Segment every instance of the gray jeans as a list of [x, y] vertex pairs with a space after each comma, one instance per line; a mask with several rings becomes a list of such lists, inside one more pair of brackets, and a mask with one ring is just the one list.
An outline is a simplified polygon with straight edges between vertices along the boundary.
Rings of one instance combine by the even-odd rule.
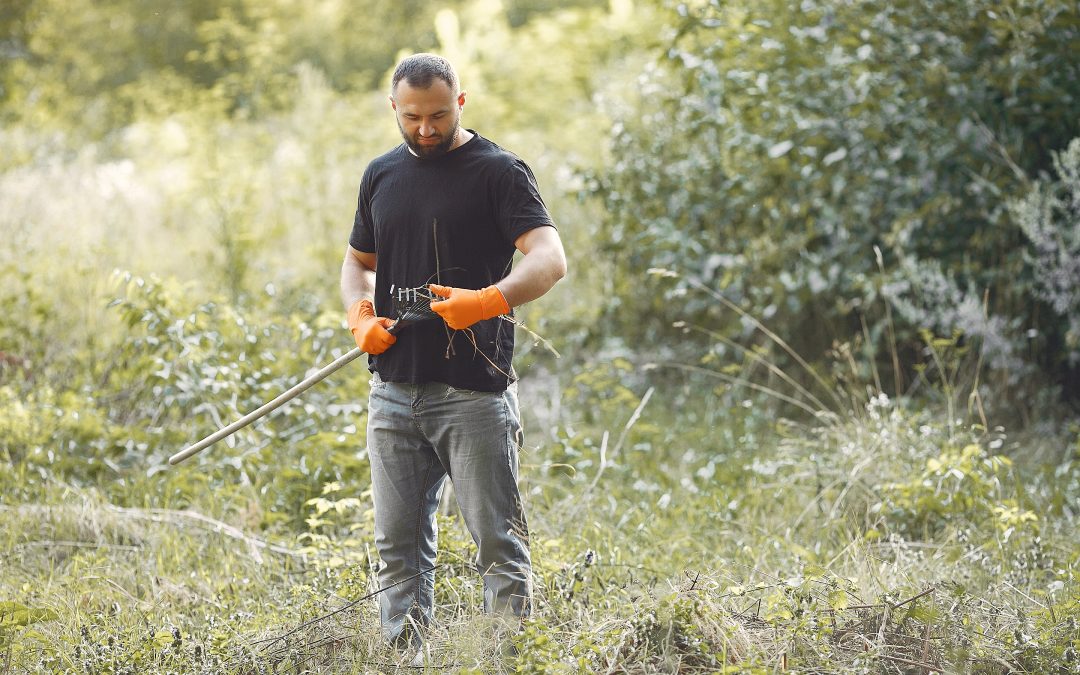
[[434, 604], [434, 570], [437, 546], [436, 510], [443, 481], [450, 476], [464, 522], [478, 548], [475, 564], [483, 579], [485, 612], [521, 618], [528, 613], [531, 599], [531, 569], [527, 525], [517, 485], [519, 451], [522, 435], [515, 384], [505, 391], [493, 393], [456, 389], [440, 383], [410, 384], [386, 383], [376, 373], [371, 381], [367, 433], [375, 511], [375, 544], [383, 564], [379, 574], [380, 589], [396, 584], [379, 595], [380, 615], [384, 637], [397, 640], [408, 621], [424, 626], [432, 620]]

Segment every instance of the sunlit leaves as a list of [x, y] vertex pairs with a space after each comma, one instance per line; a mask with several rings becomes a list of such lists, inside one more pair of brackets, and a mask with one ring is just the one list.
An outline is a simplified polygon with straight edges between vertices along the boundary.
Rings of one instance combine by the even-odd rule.
[[[679, 3], [668, 19], [674, 35], [658, 54], [658, 66], [643, 71], [637, 108], [618, 123], [612, 138], [613, 162], [596, 186], [610, 214], [603, 237], [629, 285], [645, 267], [671, 266], [725, 291], [757, 316], [770, 306], [779, 310], [775, 320], [806, 329], [795, 339], [798, 348], [815, 354], [833, 336], [843, 336], [858, 314], [879, 334], [867, 312], [885, 284], [913, 299], [924, 295], [923, 278], [910, 272], [924, 259], [944, 268], [977, 302], [989, 288], [989, 319], [975, 326], [936, 301], [919, 317], [902, 317], [943, 332], [969, 329], [999, 354], [1003, 341], [1019, 345], [1022, 339], [1011, 323], [1047, 322], [1034, 306], [1015, 224], [1006, 217], [1005, 201], [1025, 188], [1025, 178], [1049, 166], [1049, 149], [1059, 148], [1080, 131], [1080, 99], [1074, 92], [1080, 57], [1075, 51], [1080, 19], [1070, 2], [988, 4], [979, 2], [807, 3]], [[693, 299], [670, 302], [683, 285], [647, 285], [649, 293], [626, 293], [607, 315], [630, 333], [660, 337], [673, 320], [709, 313], [728, 327], [732, 319]], [[883, 269], [874, 261], [874, 246], [885, 252]], [[1038, 111], [1062, 122], [1052, 131]], [[914, 340], [914, 332], [898, 325], [901, 340]], [[727, 256], [724, 266], [709, 263], [717, 253]]]

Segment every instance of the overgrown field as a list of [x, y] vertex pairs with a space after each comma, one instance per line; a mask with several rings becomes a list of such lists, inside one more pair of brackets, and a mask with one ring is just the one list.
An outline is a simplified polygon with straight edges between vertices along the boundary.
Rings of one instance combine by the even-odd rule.
[[[868, 383], [841, 385], [840, 372], [768, 375], [759, 358], [739, 368], [582, 359], [569, 370], [550, 357], [534, 356], [523, 372], [528, 445], [522, 459], [535, 563], [536, 611], [519, 632], [487, 624], [473, 565], [474, 547], [447, 498], [443, 511], [434, 628], [422, 668], [429, 672], [1075, 672], [1080, 647], [1080, 472], [1076, 434], [1014, 436], [980, 418], [957, 378], [965, 360], [952, 341], [933, 341], [924, 385], [927, 405], [892, 399]], [[366, 374], [357, 364], [311, 391], [281, 412], [174, 468], [166, 457], [276, 393], [349, 346], [336, 313], [312, 305], [262, 323], [225, 302], [196, 305], [165, 283], [119, 275], [111, 315], [129, 328], [89, 378], [94, 389], [36, 382], [32, 373], [7, 372], [0, 392], [0, 672], [380, 672], [406, 666], [405, 657], [379, 644], [370, 503], [364, 441]], [[777, 394], [802, 402], [802, 408], [776, 405]], [[856, 360], [849, 360], [847, 382], [858, 381]]]

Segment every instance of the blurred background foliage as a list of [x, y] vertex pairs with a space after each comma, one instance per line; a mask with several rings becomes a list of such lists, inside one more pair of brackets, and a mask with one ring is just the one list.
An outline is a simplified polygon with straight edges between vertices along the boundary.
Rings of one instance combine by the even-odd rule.
[[[580, 290], [605, 278], [606, 266], [591, 264], [601, 204], [581, 200], [581, 171], [604, 163], [610, 120], [599, 98], [606, 91], [616, 100], [649, 57], [651, 21], [662, 9], [625, 2], [539, 2], [361, 3], [330, 0], [306, 5], [241, 1], [225, 3], [13, 2], [0, 9], [0, 224], [7, 244], [0, 251], [0, 374], [4, 403], [2, 449], [11, 486], [4, 499], [30, 499], [52, 487], [101, 488], [121, 504], [160, 497], [181, 505], [207, 485], [230, 485], [262, 495], [263, 527], [279, 520], [272, 512], [292, 502], [286, 521], [302, 523], [306, 494], [350, 467], [362, 469], [364, 370], [352, 368], [230, 445], [246, 451], [201, 457], [210, 472], [194, 486], [161, 469], [175, 449], [267, 399], [352, 346], [342, 322], [336, 282], [353, 215], [359, 177], [367, 161], [400, 141], [386, 97], [391, 69], [412, 50], [437, 50], [455, 61], [470, 96], [464, 123], [521, 154], [534, 166], [579, 272], [545, 304], [525, 309], [521, 318], [575, 360], [599, 305]], [[535, 361], [538, 380], [559, 387], [551, 355], [522, 332], [522, 369]], [[309, 480], [295, 481], [294, 463]], [[301, 498], [278, 486], [291, 482]], [[350, 460], [333, 454], [348, 447]]]
[[[603, 252], [616, 261], [603, 326], [618, 324], [617, 334], [662, 343], [672, 321], [690, 317], [738, 334], [738, 318], [708, 298], [680, 301], [688, 283], [643, 285], [641, 270], [650, 266], [677, 269], [780, 327], [798, 351], [813, 354], [860, 333], [880, 356], [888, 354], [891, 337], [905, 364], [917, 364], [919, 328], [946, 336], [958, 330], [982, 352], [990, 375], [984, 382], [1002, 406], [1045, 404], [1034, 393], [1051, 384], [1074, 401], [1080, 389], [1080, 342], [1070, 301], [1050, 301], [1046, 291], [1075, 259], [1076, 215], [1052, 217], [1026, 198], [1033, 190], [1074, 192], [1075, 185], [1054, 159], [1080, 131], [1080, 15], [1074, 2], [701, 2], [680, 4], [666, 17], [671, 28], [624, 114], [616, 114], [610, 161], [589, 184], [608, 212], [599, 232]], [[1042, 222], [1037, 237], [1055, 252], [1039, 254], [1020, 224], [1027, 219]], [[886, 380], [889, 391], [902, 392], [913, 374], [903, 365]], [[1061, 264], [1032, 263], [1056, 254]]]
[[[628, 393], [663, 383], [675, 404], [697, 395], [695, 378], [719, 378], [722, 406], [781, 390], [798, 404], [790, 412], [863, 405], [831, 393], [859, 381], [897, 397], [928, 401], [941, 392], [931, 381], [966, 390], [980, 411], [1023, 425], [1065, 419], [1080, 390], [1080, 303], [1076, 293], [1080, 175], [1080, 126], [1080, 9], [1065, 0], [994, 2], [649, 2], [629, 0], [462, 0], [458, 2], [171, 2], [14, 0], [0, 9], [0, 222], [7, 244], [0, 252], [0, 372], [13, 400], [57, 401], [73, 391], [111, 422], [160, 435], [161, 447], [199, 436], [211, 422], [194, 412], [227, 404], [207, 387], [225, 387], [230, 415], [351, 344], [295, 326], [340, 324], [336, 278], [363, 165], [399, 139], [385, 98], [390, 68], [410, 50], [437, 50], [455, 61], [470, 97], [464, 121], [532, 163], [567, 245], [574, 274], [521, 317], [567, 356], [557, 363], [522, 332], [522, 369], [559, 394], [576, 391], [567, 372], [605, 372], [614, 357], [636, 365], [619, 376]], [[183, 396], [160, 393], [191, 358], [210, 371], [187, 379]], [[931, 369], [935, 339], [952, 341], [957, 361]], [[131, 278], [158, 294], [133, 306]], [[260, 334], [273, 343], [262, 351], [243, 351]], [[236, 319], [250, 334], [230, 336], [225, 326]], [[340, 395], [361, 389], [358, 368]]]
[[[896, 397], [934, 398], [929, 371], [968, 389], [978, 407], [1025, 426], [1068, 413], [1080, 390], [1080, 303], [1075, 292], [1080, 253], [1077, 226], [1080, 172], [1080, 107], [1080, 10], [1065, 0], [998, 2], [697, 2], [472, 0], [443, 3], [313, 2], [13, 1], [0, 10], [0, 222], [7, 244], [0, 252], [0, 373], [16, 399], [42, 391], [76, 391], [124, 426], [148, 414], [172, 446], [211, 425], [191, 412], [199, 398], [219, 401], [191, 379], [185, 399], [160, 397], [153, 373], [183, 371], [160, 351], [169, 339], [185, 358], [232, 369], [230, 414], [300, 374], [299, 355], [330, 358], [350, 343], [293, 331], [291, 350], [279, 326], [337, 322], [336, 273], [351, 221], [358, 178], [367, 161], [398, 141], [386, 98], [389, 70], [409, 50], [437, 50], [456, 62], [470, 97], [464, 121], [532, 163], [567, 244], [574, 275], [522, 314], [525, 323], [567, 355], [557, 364], [522, 332], [522, 371], [571, 394], [568, 372], [603, 370], [616, 356], [638, 366], [619, 376], [629, 392], [662, 382], [678, 402], [698, 391], [679, 387], [704, 375], [727, 382], [716, 391], [726, 406], [740, 403], [755, 377], [759, 394], [780, 388], [812, 411], [841, 380], [868, 382]], [[260, 376], [241, 377], [244, 340], [230, 344], [227, 315], [256, 333], [270, 331], [292, 358], [268, 359]], [[117, 279], [145, 279], [138, 288], [171, 289], [137, 314]], [[927, 369], [936, 337], [954, 341], [964, 367]], [[187, 347], [187, 320], [203, 333], [205, 353]], [[158, 342], [132, 340], [138, 329], [151, 330]], [[171, 413], [138, 411], [140, 405], [169, 406]]]

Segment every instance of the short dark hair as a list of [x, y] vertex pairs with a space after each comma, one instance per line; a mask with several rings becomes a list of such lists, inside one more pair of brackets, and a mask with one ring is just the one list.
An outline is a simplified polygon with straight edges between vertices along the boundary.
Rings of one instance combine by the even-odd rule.
[[429, 53], [419, 53], [406, 58], [399, 63], [394, 72], [392, 79], [391, 94], [395, 93], [398, 83], [404, 79], [410, 86], [421, 89], [429, 89], [436, 78], [444, 80], [454, 94], [458, 94], [458, 79], [453, 67], [445, 58]]

